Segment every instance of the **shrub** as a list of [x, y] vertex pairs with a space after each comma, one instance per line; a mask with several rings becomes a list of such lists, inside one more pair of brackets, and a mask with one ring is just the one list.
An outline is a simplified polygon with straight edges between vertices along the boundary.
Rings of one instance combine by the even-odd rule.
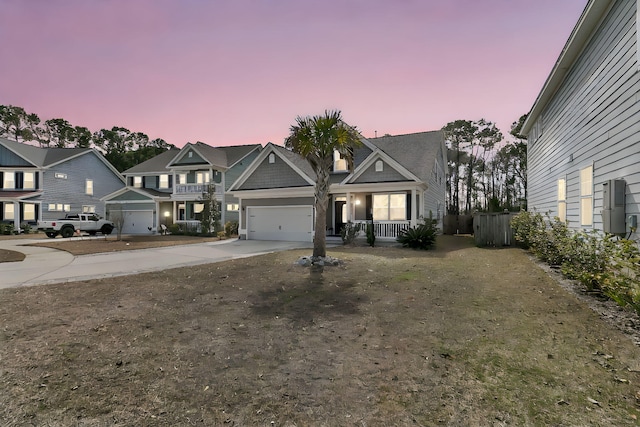
[[372, 247], [374, 247], [376, 238], [374, 224], [373, 225], [373, 220], [367, 222], [366, 229], [366, 235], [367, 243]]
[[359, 223], [355, 224], [350, 221], [348, 221], [345, 226], [341, 228], [340, 233], [341, 239], [342, 237], [343, 244], [347, 245], [348, 244], [352, 244], [357, 236], [361, 229], [361, 224]]
[[224, 231], [221, 231], [217, 232], [217, 237], [221, 240], [225, 239], [227, 236], [226, 232]]
[[434, 220], [431, 216], [423, 223], [400, 231], [396, 240], [401, 243], [403, 247], [407, 247], [415, 249], [420, 249], [427, 250], [434, 246], [438, 230], [436, 226], [438, 220]]
[[231, 237], [238, 234], [239, 224], [237, 221], [227, 221], [225, 224], [224, 228], [224, 232], [226, 236], [227, 237]]
[[32, 226], [28, 223], [24, 223], [20, 225], [24, 234], [28, 234], [32, 232]]
[[552, 221], [547, 214], [546, 221], [541, 214], [524, 212], [513, 218], [512, 226], [516, 240], [529, 249], [539, 258], [551, 265], [561, 265], [561, 271], [566, 277], [578, 281], [589, 291], [600, 291], [621, 306], [630, 306], [640, 315], [640, 251], [636, 242], [625, 239], [620, 239], [616, 236], [594, 230], [590, 231], [571, 231], [566, 224], [555, 217]]

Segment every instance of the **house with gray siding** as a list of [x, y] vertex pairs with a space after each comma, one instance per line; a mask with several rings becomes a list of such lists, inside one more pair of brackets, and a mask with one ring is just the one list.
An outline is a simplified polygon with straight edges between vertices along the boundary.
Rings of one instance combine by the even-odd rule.
[[120, 215], [124, 218], [123, 232], [129, 234], [156, 233], [164, 225], [180, 224], [195, 228], [199, 227], [201, 213], [204, 207], [202, 196], [210, 184], [214, 184], [215, 196], [221, 212], [221, 224], [239, 219], [239, 211], [238, 200], [228, 193], [229, 187], [257, 156], [262, 148], [260, 144], [219, 147], [215, 147], [199, 142], [194, 144], [188, 143], [181, 149], [173, 149], [160, 154], [123, 172], [127, 186], [103, 198], [111, 216]]
[[[330, 180], [331, 184], [326, 229], [328, 235], [338, 235], [347, 222], [364, 224], [368, 221], [373, 221], [377, 237], [384, 239], [394, 239], [400, 230], [409, 226], [414, 226], [422, 219], [431, 215], [441, 223], [444, 214], [445, 190], [446, 150], [444, 136], [441, 131], [434, 131], [369, 139], [361, 138], [362, 146], [354, 150], [354, 171], [350, 172], [344, 159], [336, 153]], [[240, 211], [239, 232], [242, 238], [264, 240], [312, 241], [314, 232], [314, 196], [315, 174], [305, 159], [281, 146], [270, 143], [231, 187], [230, 193], [239, 199]]]
[[97, 150], [90, 148], [43, 148], [0, 138], [0, 221], [13, 224], [16, 229], [26, 223], [34, 225], [38, 220], [51, 220], [62, 218], [71, 213], [94, 213], [100, 216], [105, 216], [104, 204], [100, 198], [124, 186], [124, 178]]
[[522, 133], [528, 137], [528, 207], [543, 212], [549, 212], [569, 224], [574, 229], [592, 229], [638, 238], [635, 228], [640, 209], [640, 82], [638, 0], [590, 0], [573, 30], [524, 123]]

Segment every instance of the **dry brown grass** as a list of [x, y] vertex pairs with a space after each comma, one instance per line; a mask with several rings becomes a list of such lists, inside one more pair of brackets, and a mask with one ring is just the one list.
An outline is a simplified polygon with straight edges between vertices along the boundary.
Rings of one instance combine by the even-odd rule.
[[392, 426], [413, 425], [494, 426], [507, 425], [637, 425], [640, 376], [640, 351], [627, 337], [603, 321], [591, 309], [555, 283], [519, 249], [485, 250], [470, 246], [470, 238], [440, 237], [437, 251], [423, 252], [393, 248], [336, 248], [328, 252], [345, 260], [344, 266], [326, 268], [320, 277], [293, 263], [308, 251], [291, 251], [228, 262], [111, 279], [0, 291], [0, 417], [4, 425], [163, 425]]

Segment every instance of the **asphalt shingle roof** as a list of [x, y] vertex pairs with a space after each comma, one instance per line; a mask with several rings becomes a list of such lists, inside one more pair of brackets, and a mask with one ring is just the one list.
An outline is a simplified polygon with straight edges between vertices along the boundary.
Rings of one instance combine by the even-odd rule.
[[89, 148], [42, 148], [27, 144], [14, 141], [4, 138], [0, 138], [0, 143], [38, 167], [46, 167], [64, 160], [68, 159], [77, 155], [92, 150]]

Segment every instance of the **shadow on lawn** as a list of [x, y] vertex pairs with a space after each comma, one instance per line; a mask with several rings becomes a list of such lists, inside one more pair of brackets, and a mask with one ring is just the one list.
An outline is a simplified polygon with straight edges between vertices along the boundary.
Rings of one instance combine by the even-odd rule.
[[359, 305], [368, 301], [368, 297], [359, 294], [353, 291], [355, 281], [351, 280], [331, 281], [324, 276], [321, 271], [311, 271], [309, 275], [300, 281], [284, 284], [280, 283], [278, 288], [261, 291], [254, 296], [251, 307], [252, 311], [261, 316], [272, 317], [283, 317], [291, 319], [294, 323], [309, 324], [321, 317], [325, 318], [340, 315], [355, 315], [359, 313]]

